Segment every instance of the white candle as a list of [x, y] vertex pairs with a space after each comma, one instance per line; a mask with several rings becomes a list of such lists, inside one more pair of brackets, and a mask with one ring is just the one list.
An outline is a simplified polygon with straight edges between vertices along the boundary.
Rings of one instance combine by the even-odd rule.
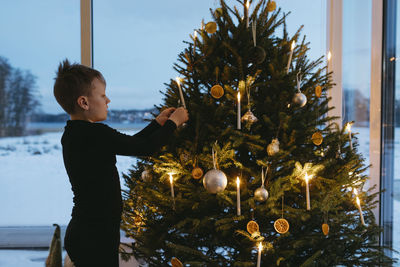
[[236, 180], [237, 186], [237, 215], [240, 216], [241, 214], [240, 196], [240, 180], [238, 176], [237, 178], [237, 182]]
[[183, 95], [182, 89], [180, 83], [180, 78], [178, 77], [176, 77], [176, 81], [178, 85], [180, 96], [181, 102], [184, 108], [186, 109], [185, 101]]
[[250, 0], [247, 0], [246, 5], [246, 26], [248, 29], [249, 25], [249, 12], [250, 4]]
[[263, 247], [261, 241], [258, 246], [258, 256], [257, 263], [257, 267], [260, 267], [261, 265], [260, 266], [261, 262], [261, 252]]
[[310, 176], [306, 173], [305, 175], [306, 187], [306, 198], [307, 210], [310, 210], [310, 201], [309, 186], [309, 179], [312, 177]]
[[356, 201], [357, 205], [360, 215], [360, 219], [363, 226], [365, 226], [366, 225], [364, 219], [361, 206], [360, 200], [358, 196], [358, 193], [356, 188], [354, 188], [354, 192], [356, 196]]
[[351, 129], [351, 127], [352, 123], [348, 122], [346, 126], [347, 132], [348, 130], [349, 139], [350, 149], [353, 149], [352, 144]]
[[237, 129], [239, 129], [240, 131], [241, 127], [241, 109], [240, 96], [240, 92], [238, 92], [237, 99], [238, 97], [237, 112]]
[[173, 200], [173, 209], [175, 209], [175, 202], [174, 193], [173, 178], [171, 173], [169, 174], [170, 178], [171, 192], [171, 196]]
[[290, 66], [292, 58], [293, 53], [295, 46], [295, 41], [293, 40], [291, 45], [291, 49], [288, 62], [287, 67], [287, 75], [289, 72]]

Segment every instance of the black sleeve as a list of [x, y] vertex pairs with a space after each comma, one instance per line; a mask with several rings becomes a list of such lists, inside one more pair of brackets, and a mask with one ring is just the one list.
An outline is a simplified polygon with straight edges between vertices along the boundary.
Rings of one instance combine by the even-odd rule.
[[145, 137], [143, 136], [149, 135], [153, 132], [161, 127], [161, 125], [154, 119], [144, 128], [133, 136], [140, 137]]
[[176, 124], [171, 120], [167, 120], [165, 124], [149, 134], [145, 135], [140, 134], [139, 136], [133, 134], [132, 136], [121, 133], [114, 129], [108, 126], [103, 124], [105, 133], [104, 135], [106, 146], [109, 150], [115, 154], [119, 155], [134, 156], [148, 156], [152, 154], [166, 144], [176, 128], [177, 128]]

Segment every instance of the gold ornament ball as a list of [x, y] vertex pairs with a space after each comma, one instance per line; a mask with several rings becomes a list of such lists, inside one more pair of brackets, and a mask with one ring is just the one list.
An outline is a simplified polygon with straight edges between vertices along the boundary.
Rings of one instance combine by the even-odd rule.
[[218, 99], [222, 97], [224, 94], [224, 88], [223, 90], [222, 86], [218, 85], [214, 85], [211, 89], [211, 94], [214, 98]]
[[274, 222], [274, 227], [277, 232], [281, 234], [284, 234], [288, 232], [289, 228], [289, 224], [287, 220], [283, 218], [280, 218]]
[[267, 8], [268, 12], [271, 12], [275, 10], [276, 8], [276, 2], [274, 1], [270, 1], [269, 3], [268, 1]]
[[329, 234], [329, 225], [325, 223], [323, 224], [322, 225], [322, 229], [323, 233], [325, 236]]
[[205, 26], [205, 31], [206, 29], [207, 33], [212, 34], [216, 32], [217, 28], [217, 24], [214, 22], [208, 22]]
[[322, 96], [322, 88], [319, 84], [318, 86], [316, 86], [315, 90], [315, 94], [318, 98]]
[[251, 235], [257, 232], [259, 232], [259, 227], [258, 223], [252, 220], [251, 222], [250, 220], [247, 224], [247, 230]]
[[171, 259], [171, 263], [172, 267], [183, 267], [183, 266], [182, 262], [178, 259], [174, 257]]
[[195, 179], [200, 179], [203, 175], [203, 170], [201, 168], [197, 167], [193, 169], [192, 172], [192, 177]]
[[315, 132], [312, 136], [312, 141], [315, 145], [319, 145], [318, 146], [322, 144], [323, 140], [323, 136], [322, 136], [321, 132]]

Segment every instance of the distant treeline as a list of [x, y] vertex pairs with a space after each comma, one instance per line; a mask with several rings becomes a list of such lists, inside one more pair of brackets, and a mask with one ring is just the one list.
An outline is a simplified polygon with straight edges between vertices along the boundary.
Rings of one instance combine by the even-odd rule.
[[0, 137], [5, 136], [19, 136], [25, 133], [27, 123], [31, 114], [40, 106], [36, 89], [36, 77], [29, 71], [23, 71], [17, 68], [11, 66], [6, 58], [0, 56]]
[[[147, 119], [153, 118], [152, 117], [151, 113], [155, 113], [157, 109], [146, 109], [142, 110], [109, 110], [107, 117], [107, 122], [122, 123], [126, 122], [127, 123], [138, 123], [143, 122]], [[30, 122], [52, 123], [55, 122], [64, 122], [70, 119], [69, 115], [65, 113], [57, 114], [33, 113], [30, 118]]]

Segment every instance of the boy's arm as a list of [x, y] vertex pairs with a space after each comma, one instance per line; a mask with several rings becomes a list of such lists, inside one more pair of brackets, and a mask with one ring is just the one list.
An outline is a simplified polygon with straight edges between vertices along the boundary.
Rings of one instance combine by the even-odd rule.
[[167, 120], [165, 124], [152, 132], [146, 135], [132, 135], [132, 136], [121, 133], [116, 130], [104, 125], [105, 135], [104, 137], [107, 148], [114, 153], [118, 155], [135, 156], [147, 156], [152, 154], [155, 152], [168, 142], [174, 131], [177, 127], [175, 123], [171, 120]]
[[161, 127], [161, 126], [154, 118], [147, 126], [133, 136], [140, 137], [142, 137], [150, 134]]

